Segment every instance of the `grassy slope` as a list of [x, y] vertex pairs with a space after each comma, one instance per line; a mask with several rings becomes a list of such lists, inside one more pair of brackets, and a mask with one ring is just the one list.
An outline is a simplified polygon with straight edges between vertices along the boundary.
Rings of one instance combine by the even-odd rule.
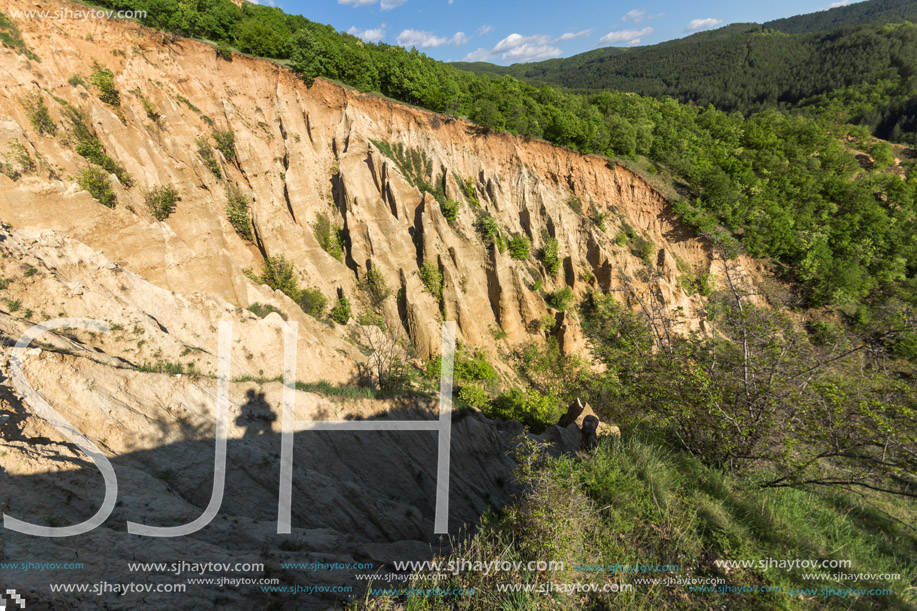
[[[591, 457], [550, 459], [530, 477], [531, 492], [516, 504], [491, 515], [477, 535], [451, 557], [473, 561], [512, 560], [565, 560], [565, 572], [543, 573], [510, 572], [484, 576], [467, 572], [444, 583], [416, 576], [415, 588], [476, 588], [475, 596], [424, 598], [367, 597], [353, 607], [380, 609], [407, 602], [407, 609], [476, 609], [593, 608], [650, 609], [913, 609], [917, 579], [917, 534], [913, 528], [915, 512], [906, 502], [881, 500], [840, 491], [757, 490], [754, 477], [734, 477], [706, 467], [691, 457], [666, 451], [652, 441], [633, 438], [620, 442], [604, 441]], [[850, 568], [828, 570], [832, 573], [901, 573], [901, 581], [831, 581], [802, 579], [803, 569], [720, 569], [715, 560], [767, 560], [816, 559], [851, 560]], [[595, 595], [499, 593], [498, 583], [542, 583], [546, 581], [633, 584], [633, 592]], [[653, 577], [679, 579], [718, 579], [723, 585], [780, 588], [780, 592], [756, 593], [697, 592], [684, 585], [646, 585], [635, 581]], [[572, 564], [678, 565], [678, 572], [617, 573], [576, 571]], [[892, 588], [892, 596], [823, 597], [788, 593], [790, 589], [826, 589]], [[530, 545], [544, 533], [540, 546]]]

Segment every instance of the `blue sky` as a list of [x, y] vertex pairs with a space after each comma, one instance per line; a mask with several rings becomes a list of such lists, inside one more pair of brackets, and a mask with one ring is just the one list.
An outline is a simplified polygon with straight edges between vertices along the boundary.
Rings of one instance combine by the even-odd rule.
[[698, 0], [690, 3], [671, 1], [632, 2], [623, 0], [319, 0], [259, 0], [280, 7], [287, 12], [301, 14], [313, 21], [330, 24], [340, 31], [347, 31], [369, 41], [415, 47], [432, 57], [446, 61], [488, 61], [504, 65], [573, 55], [599, 47], [647, 45], [677, 38], [699, 31], [737, 22], [758, 22], [821, 10], [848, 2], [828, 0], [773, 0], [766, 3], [729, 0]]

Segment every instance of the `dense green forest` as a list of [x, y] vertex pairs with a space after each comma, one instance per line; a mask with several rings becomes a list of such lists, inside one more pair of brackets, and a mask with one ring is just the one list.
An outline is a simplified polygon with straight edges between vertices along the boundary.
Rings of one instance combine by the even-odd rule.
[[[750, 255], [778, 260], [786, 277], [801, 284], [808, 304], [837, 304], [849, 314], [864, 318], [871, 302], [895, 294], [913, 301], [917, 268], [917, 171], [910, 157], [898, 169], [890, 145], [872, 141], [864, 130], [842, 124], [846, 116], [813, 119], [770, 110], [746, 117], [700, 106], [618, 92], [575, 94], [556, 87], [532, 85], [508, 76], [499, 78], [462, 71], [412, 50], [383, 44], [367, 44], [354, 37], [274, 8], [245, 3], [242, 9], [228, 0], [201, 0], [194, 11], [176, 0], [149, 0], [130, 6], [148, 10], [148, 23], [172, 32], [208, 39], [256, 55], [284, 59], [308, 81], [320, 76], [443, 113], [465, 116], [487, 129], [502, 130], [581, 151], [621, 158], [646, 158], [663, 166], [685, 184], [683, 201], [677, 204], [688, 220], [705, 229], [719, 222], [740, 238]], [[882, 30], [852, 31], [836, 37], [835, 46], [849, 48], [852, 62], [858, 53], [879, 61], [888, 48], [911, 48], [917, 41], [917, 27], [905, 26]], [[863, 170], [842, 139], [874, 156], [874, 169]], [[868, 96], [884, 81], [875, 81], [872, 92], [849, 89], [849, 96]], [[874, 56], [866, 53], [861, 35], [877, 45]], [[127, 8], [126, 0], [108, 0], [106, 6]], [[812, 65], [810, 74], [831, 73], [831, 69]], [[786, 36], [773, 34], [760, 38], [778, 40]], [[828, 108], [834, 101], [812, 101]]]
[[647, 47], [599, 49], [564, 59], [502, 67], [486, 64], [455, 64], [462, 69], [586, 90], [612, 89], [656, 97], [670, 96], [678, 100], [746, 114], [772, 108], [790, 109], [804, 104], [815, 96], [825, 96], [844, 89], [869, 87], [879, 81], [890, 83], [869, 110], [846, 118], [866, 126], [879, 137], [913, 143], [917, 126], [917, 26], [909, 24], [850, 25], [828, 32], [788, 34], [758, 24], [738, 24]]
[[770, 21], [763, 24], [765, 28], [791, 34], [834, 30], [846, 25], [899, 23], [904, 21], [917, 22], [917, 5], [911, 0], [867, 0], [825, 10]]

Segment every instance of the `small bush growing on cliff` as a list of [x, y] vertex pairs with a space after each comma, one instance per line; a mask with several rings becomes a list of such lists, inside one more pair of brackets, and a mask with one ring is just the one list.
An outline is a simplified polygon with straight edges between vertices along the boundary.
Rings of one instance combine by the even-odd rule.
[[458, 201], [450, 199], [445, 199], [441, 204], [441, 209], [444, 217], [449, 224], [453, 224], [457, 218], [461, 205]]
[[198, 148], [198, 154], [207, 167], [216, 178], [221, 179], [222, 177], [220, 166], [213, 153], [212, 148], [205, 138], [201, 137], [197, 137], [195, 142]]
[[250, 199], [237, 186], [232, 186], [227, 193], [227, 203], [226, 210], [227, 218], [237, 233], [244, 239], [249, 241], [253, 241], [253, 232], [250, 214]]
[[560, 266], [559, 246], [558, 241], [554, 238], [548, 238], [542, 250], [542, 260], [546, 269], [551, 276], [555, 276]]
[[101, 169], [96, 167], [91, 167], [82, 171], [78, 181], [79, 185], [85, 190], [89, 192], [94, 198], [102, 204], [110, 208], [114, 208], [116, 204], [116, 197], [112, 189], [107, 173]]
[[265, 257], [262, 266], [262, 273], [258, 280], [275, 290], [279, 290], [295, 301], [299, 301], [300, 293], [294, 265], [282, 255]]
[[489, 248], [497, 245], [501, 237], [499, 225], [496, 219], [485, 211], [479, 218], [477, 224], [478, 231], [485, 245]]
[[425, 288], [437, 301], [441, 301], [443, 292], [443, 275], [438, 266], [432, 261], [425, 261], [422, 265], [419, 271], [420, 278]]
[[25, 96], [21, 103], [24, 108], [33, 127], [40, 135], [55, 135], [57, 131], [57, 127], [49, 112], [48, 108], [39, 92], [33, 91]]
[[331, 318], [337, 323], [343, 325], [347, 324], [352, 315], [352, 308], [349, 299], [345, 296], [341, 296], [331, 311]]
[[391, 295], [391, 290], [383, 273], [375, 267], [371, 267], [367, 271], [364, 277], [360, 282], [360, 287], [368, 297], [373, 307], [376, 308], [380, 307], [385, 300]]
[[324, 314], [327, 303], [327, 299], [318, 288], [307, 288], [300, 291], [300, 295], [299, 304], [303, 311], [315, 318], [321, 318]]
[[650, 241], [638, 235], [631, 242], [630, 250], [633, 255], [639, 258], [647, 265], [651, 265], [656, 251], [655, 245]]
[[567, 202], [568, 206], [575, 212], [581, 216], [583, 210], [582, 203], [581, 199], [577, 196], [571, 195]]
[[99, 99], [110, 106], [116, 107], [120, 107], [120, 95], [114, 84], [114, 75], [112, 71], [96, 62], [93, 62], [93, 71], [90, 80], [93, 85], [99, 92]]
[[326, 214], [320, 212], [316, 217], [316, 221], [313, 225], [313, 233], [317, 241], [324, 251], [337, 260], [341, 262], [343, 255], [343, 248], [344, 242], [343, 229], [334, 225]]
[[218, 130], [211, 133], [217, 145], [217, 147], [221, 152], [227, 161], [234, 162], [236, 158], [235, 147], [235, 138], [234, 131], [230, 130], [220, 131]]
[[171, 185], [154, 187], [144, 194], [144, 200], [147, 207], [157, 220], [163, 221], [175, 211], [177, 203], [181, 199], [176, 189]]
[[509, 253], [512, 258], [518, 260], [524, 260], [529, 257], [531, 245], [529, 238], [521, 234], [516, 234], [509, 242]]
[[563, 289], [553, 292], [547, 296], [546, 300], [549, 306], [559, 311], [564, 311], [568, 309], [572, 303], [575, 296], [569, 287], [564, 287]]

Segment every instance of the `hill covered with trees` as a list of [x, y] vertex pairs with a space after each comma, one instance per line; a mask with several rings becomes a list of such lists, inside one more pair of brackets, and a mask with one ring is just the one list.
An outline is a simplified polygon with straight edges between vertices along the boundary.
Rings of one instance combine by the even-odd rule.
[[[917, 21], [916, 3], [865, 3], [848, 17], [831, 19], [819, 13], [763, 24], [736, 24], [651, 46], [632, 48], [602, 48], [568, 58], [504, 67], [483, 63], [456, 63], [461, 69], [584, 90], [608, 90], [627, 91], [655, 97], [670, 96], [682, 102], [703, 105], [711, 104], [722, 111], [748, 113], [769, 109], [787, 109], [804, 106], [814, 110], [812, 97], [832, 98], [853, 92], [870, 100], [867, 106], [843, 119], [867, 126], [879, 138], [913, 141], [917, 126], [917, 27], [907, 21]], [[838, 28], [826, 31], [826, 27], [839, 24]]]

